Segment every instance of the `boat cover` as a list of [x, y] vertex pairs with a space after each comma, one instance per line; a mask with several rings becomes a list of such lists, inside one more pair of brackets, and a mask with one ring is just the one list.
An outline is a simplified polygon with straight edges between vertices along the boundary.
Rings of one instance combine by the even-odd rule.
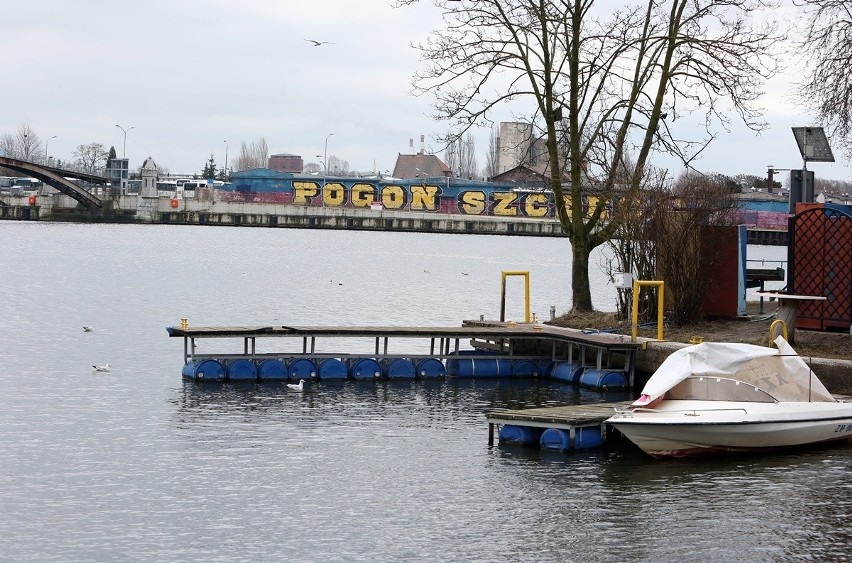
[[728, 378], [744, 382], [759, 388], [772, 396], [775, 400], [784, 402], [797, 401], [836, 401], [808, 366], [783, 337], [779, 336], [775, 341], [777, 349], [748, 344], [707, 342], [682, 348], [669, 356], [651, 377], [643, 389], [640, 397], [632, 405], [647, 406], [689, 376], [712, 376]]

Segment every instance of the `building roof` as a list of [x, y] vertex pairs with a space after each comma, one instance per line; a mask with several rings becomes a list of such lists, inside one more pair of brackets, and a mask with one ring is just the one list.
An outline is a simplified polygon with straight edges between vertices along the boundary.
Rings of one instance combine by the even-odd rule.
[[419, 153], [407, 155], [399, 154], [392, 175], [393, 177], [403, 179], [438, 177], [452, 177], [452, 172], [448, 166], [435, 155]]
[[275, 154], [271, 155], [271, 158], [279, 157], [294, 158], [302, 158], [300, 157], [302, 156], [288, 153], [277, 153], [279, 154]]
[[490, 179], [493, 182], [536, 182], [549, 183], [550, 179], [545, 172], [544, 167], [532, 167], [524, 165], [519, 165], [515, 167], [495, 176]]

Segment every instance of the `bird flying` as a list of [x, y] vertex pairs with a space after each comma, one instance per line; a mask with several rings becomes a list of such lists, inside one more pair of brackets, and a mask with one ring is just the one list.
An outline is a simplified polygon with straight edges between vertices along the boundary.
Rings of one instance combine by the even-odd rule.
[[84, 325], [83, 327], [83, 331], [86, 332], [91, 332], [94, 330], [93, 326], [88, 325]]
[[306, 39], [304, 40], [311, 43], [316, 47], [326, 44], [334, 44], [334, 43], [326, 41], [320, 41], [312, 39]]

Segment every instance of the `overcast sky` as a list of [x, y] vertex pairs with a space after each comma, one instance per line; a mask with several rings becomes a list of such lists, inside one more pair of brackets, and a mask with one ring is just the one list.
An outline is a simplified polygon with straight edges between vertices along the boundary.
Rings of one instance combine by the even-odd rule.
[[[409, 153], [410, 138], [418, 151], [421, 134], [426, 136], [426, 150], [441, 151], [435, 136], [449, 129], [446, 123], [432, 121], [430, 99], [411, 95], [411, 78], [419, 63], [418, 53], [409, 46], [440, 24], [440, 12], [429, 4], [394, 10], [386, 0], [149, 0], [142, 2], [82, 0], [41, 1], [37, 2], [5, 2], [0, 17], [3, 69], [0, 111], [0, 134], [13, 133], [22, 123], [31, 126], [43, 141], [49, 139], [49, 154], [69, 159], [77, 145], [98, 142], [123, 153], [124, 134], [115, 124], [127, 129], [126, 153], [134, 169], [149, 155], [171, 172], [200, 172], [212, 152], [219, 168], [238, 153], [241, 143], [265, 138], [271, 154], [290, 153], [302, 156], [305, 162], [321, 162], [328, 138], [328, 154], [347, 160], [355, 171], [392, 171], [398, 153]], [[811, 124], [812, 119], [786, 100], [792, 73], [770, 82], [764, 102], [771, 128], [758, 136], [737, 124], [729, 134], [721, 131], [718, 139], [695, 165], [702, 172], [765, 175], [767, 165], [791, 169], [802, 164], [790, 127]], [[835, 148], [836, 164], [810, 163], [809, 168], [822, 178], [852, 180], [852, 169]], [[489, 131], [476, 133], [477, 161], [483, 167]], [[511, 120], [511, 107], [504, 114], [496, 119]], [[331, 42], [317, 47], [305, 39]], [[692, 126], [683, 119], [679, 127]]]

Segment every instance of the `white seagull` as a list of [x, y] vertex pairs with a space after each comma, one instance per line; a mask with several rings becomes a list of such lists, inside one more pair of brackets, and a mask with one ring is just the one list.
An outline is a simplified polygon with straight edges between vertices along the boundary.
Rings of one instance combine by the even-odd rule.
[[303, 389], [304, 379], [300, 379], [299, 383], [297, 384], [287, 384], [287, 388], [293, 390], [300, 392], [304, 390]]
[[83, 331], [86, 332], [91, 332], [94, 330], [93, 326], [89, 325], [84, 325], [83, 327]]
[[319, 41], [312, 39], [306, 39], [304, 40], [311, 43], [316, 47], [326, 44], [334, 44], [334, 43], [326, 41]]
[[97, 372], [110, 372], [110, 366], [108, 363], [100, 366], [98, 365], [92, 365], [94, 371]]

